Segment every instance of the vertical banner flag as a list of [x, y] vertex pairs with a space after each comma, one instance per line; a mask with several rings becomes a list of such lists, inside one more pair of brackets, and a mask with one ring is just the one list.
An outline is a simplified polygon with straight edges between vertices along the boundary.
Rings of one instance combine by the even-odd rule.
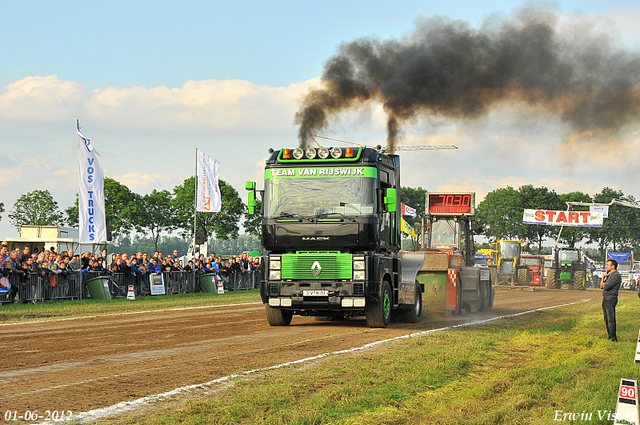
[[79, 187], [78, 191], [79, 211], [79, 235], [80, 243], [99, 243], [107, 241], [107, 232], [105, 215], [104, 182], [103, 166], [101, 157], [89, 139], [81, 133], [79, 129], [77, 130], [78, 140], [78, 179]]
[[401, 216], [401, 230], [405, 233], [410, 235], [415, 238], [419, 237], [411, 225], [409, 225]]
[[416, 209], [410, 207], [402, 203], [402, 214], [403, 216], [407, 216], [416, 217]]
[[218, 182], [219, 176], [219, 161], [203, 152], [198, 150], [197, 155], [197, 172], [196, 181], [197, 201], [196, 212], [219, 212], [221, 209], [221, 195]]

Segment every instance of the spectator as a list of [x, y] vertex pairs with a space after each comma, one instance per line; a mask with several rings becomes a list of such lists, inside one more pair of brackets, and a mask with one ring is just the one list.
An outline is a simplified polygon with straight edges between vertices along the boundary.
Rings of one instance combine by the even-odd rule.
[[81, 265], [79, 261], [79, 256], [75, 255], [74, 255], [69, 262], [68, 267], [71, 272], [76, 272], [80, 270], [81, 269]]

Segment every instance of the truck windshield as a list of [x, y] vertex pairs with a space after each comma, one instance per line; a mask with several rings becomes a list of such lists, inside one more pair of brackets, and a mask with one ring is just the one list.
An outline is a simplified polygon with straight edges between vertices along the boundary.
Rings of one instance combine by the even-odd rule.
[[347, 175], [336, 177], [277, 176], [273, 174], [267, 174], [265, 181], [265, 217], [270, 218], [291, 215], [310, 216], [340, 214], [347, 216], [359, 216], [372, 215], [376, 211], [375, 196], [376, 181], [375, 174], [376, 168], [366, 167], [364, 169], [371, 168], [373, 172], [363, 173], [370, 176]]
[[579, 255], [578, 251], [570, 250], [564, 250], [560, 251], [559, 256], [560, 261], [575, 261], [579, 260]]
[[617, 270], [620, 271], [629, 271], [632, 269], [630, 263], [624, 263], [620, 262], [619, 264], [618, 262], [618, 266]]
[[431, 235], [430, 246], [437, 249], [444, 248], [458, 247], [458, 242], [459, 236], [457, 230], [457, 223], [453, 220], [445, 219], [442, 219], [432, 222], [430, 232]]
[[505, 259], [511, 259], [515, 258], [519, 255], [520, 251], [520, 243], [518, 242], [504, 241], [499, 243], [500, 247], [499, 249], [500, 253], [500, 256]]

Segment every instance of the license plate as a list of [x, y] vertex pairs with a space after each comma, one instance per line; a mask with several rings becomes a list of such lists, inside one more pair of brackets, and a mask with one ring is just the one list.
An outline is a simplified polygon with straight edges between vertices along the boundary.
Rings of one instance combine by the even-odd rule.
[[303, 292], [303, 296], [325, 297], [328, 296], [328, 291], [326, 290], [304, 290]]

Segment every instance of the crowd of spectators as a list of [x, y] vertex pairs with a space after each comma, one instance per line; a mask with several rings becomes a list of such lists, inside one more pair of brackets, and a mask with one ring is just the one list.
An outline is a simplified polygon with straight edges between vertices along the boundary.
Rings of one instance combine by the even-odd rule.
[[[71, 250], [58, 253], [52, 248], [48, 250], [31, 252], [29, 246], [13, 249], [10, 253], [5, 242], [0, 248], [0, 270], [3, 276], [19, 275], [21, 284], [25, 285], [27, 274], [35, 273], [43, 277], [50, 275], [67, 275], [72, 272], [95, 273], [109, 272], [130, 275], [142, 282], [143, 277], [153, 273], [172, 272], [197, 273], [217, 273], [226, 285], [234, 274], [258, 272], [260, 267], [259, 257], [252, 257], [247, 253], [231, 256], [225, 259], [211, 253], [207, 258], [203, 254], [185, 261], [188, 256], [179, 256], [177, 249], [165, 256], [162, 252], [155, 251], [151, 257], [147, 252], [137, 252], [130, 255], [126, 253], [115, 253], [108, 257], [106, 249], [99, 253], [85, 252], [81, 255], [75, 253]], [[10, 299], [14, 299], [19, 288], [11, 288]]]

